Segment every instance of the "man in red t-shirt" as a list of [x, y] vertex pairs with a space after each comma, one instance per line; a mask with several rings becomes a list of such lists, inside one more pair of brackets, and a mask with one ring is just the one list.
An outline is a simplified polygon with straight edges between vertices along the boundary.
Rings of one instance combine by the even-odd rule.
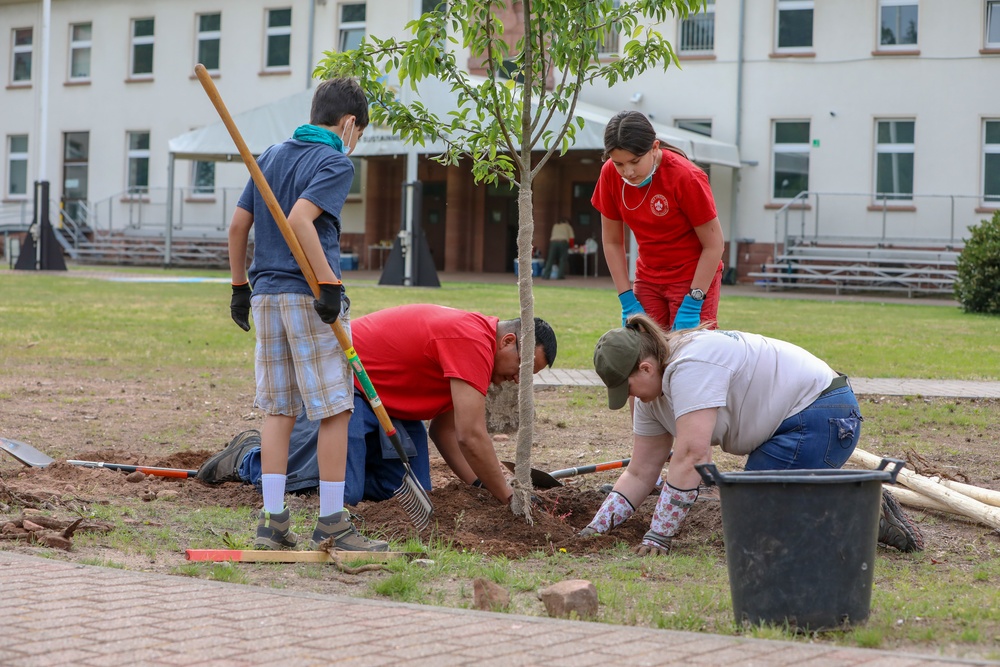
[[[431, 489], [425, 420], [429, 421], [429, 434], [442, 457], [461, 480], [488, 489], [500, 502], [508, 503], [513, 493], [498, 460], [486, 424], [485, 397], [489, 385], [518, 380], [520, 361], [520, 320], [506, 320], [437, 305], [416, 304], [384, 309], [351, 321], [352, 341], [377, 393], [401, 437], [412, 468], [424, 487]], [[354, 411], [349, 423], [345, 503], [354, 505], [363, 500], [385, 500], [401, 486], [404, 469], [355, 379]], [[212, 457], [200, 468], [199, 478], [212, 482], [241, 480], [260, 485], [259, 440], [239, 434], [226, 449]], [[318, 485], [315, 443], [319, 426], [300, 415], [291, 437], [287, 489], [293, 492]], [[535, 317], [536, 344], [533, 369], [536, 373], [554, 362], [557, 349], [555, 333], [545, 321]]]

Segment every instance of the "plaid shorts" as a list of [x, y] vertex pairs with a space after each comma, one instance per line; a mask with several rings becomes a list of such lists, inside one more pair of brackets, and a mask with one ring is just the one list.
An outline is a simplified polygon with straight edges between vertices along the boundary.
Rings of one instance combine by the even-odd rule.
[[[284, 293], [259, 295], [252, 297], [252, 311], [257, 337], [255, 359], [256, 391], [255, 406], [268, 414], [297, 416], [303, 406], [309, 420], [318, 420], [353, 409], [353, 374], [337, 338], [330, 325], [323, 322], [315, 311], [311, 295]], [[345, 299], [339, 322], [350, 337], [349, 302]]]

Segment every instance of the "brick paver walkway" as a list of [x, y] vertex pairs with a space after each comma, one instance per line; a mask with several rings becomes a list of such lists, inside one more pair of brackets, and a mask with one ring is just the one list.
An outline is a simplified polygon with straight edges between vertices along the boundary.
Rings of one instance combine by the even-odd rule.
[[936, 665], [998, 664], [805, 643], [772, 641], [443, 608], [270, 589], [196, 579], [94, 567], [0, 551], [0, 609], [4, 631], [0, 664], [10, 667], [74, 665], [100, 667], [148, 665], [315, 665], [338, 664], [445, 667], [453, 665], [519, 666], [706, 665], [925, 667]]

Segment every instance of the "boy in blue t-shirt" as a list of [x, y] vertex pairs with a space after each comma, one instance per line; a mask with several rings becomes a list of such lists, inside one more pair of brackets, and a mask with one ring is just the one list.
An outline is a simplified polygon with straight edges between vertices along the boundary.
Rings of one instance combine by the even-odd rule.
[[[338, 549], [358, 551], [386, 551], [389, 543], [370, 540], [356, 531], [343, 504], [348, 424], [353, 406], [353, 373], [330, 325], [339, 319], [346, 332], [350, 333], [349, 306], [340, 278], [340, 215], [355, 173], [349, 156], [369, 123], [367, 99], [359, 84], [350, 77], [320, 82], [313, 96], [310, 124], [297, 127], [291, 139], [267, 149], [257, 161], [317, 277], [321, 294], [317, 300], [257, 187], [251, 178], [237, 204], [229, 231], [229, 251], [232, 279], [231, 316], [247, 332], [252, 304], [257, 339], [255, 356], [256, 406], [266, 413], [261, 434], [263, 503], [254, 544], [258, 548], [292, 548], [298, 538], [290, 529], [290, 515], [284, 501], [290, 434], [303, 404], [308, 419], [320, 421], [317, 450], [320, 473], [320, 513], [309, 547], [313, 549], [329, 537]], [[245, 261], [251, 227], [255, 232], [253, 260], [248, 274]]]

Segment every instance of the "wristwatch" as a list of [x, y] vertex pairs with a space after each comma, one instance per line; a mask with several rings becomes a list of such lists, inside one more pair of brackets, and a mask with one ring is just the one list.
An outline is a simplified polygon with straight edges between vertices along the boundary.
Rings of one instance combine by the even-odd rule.
[[700, 289], [696, 288], [692, 288], [689, 293], [689, 295], [693, 300], [698, 301], [703, 301], [706, 295], [704, 291]]

